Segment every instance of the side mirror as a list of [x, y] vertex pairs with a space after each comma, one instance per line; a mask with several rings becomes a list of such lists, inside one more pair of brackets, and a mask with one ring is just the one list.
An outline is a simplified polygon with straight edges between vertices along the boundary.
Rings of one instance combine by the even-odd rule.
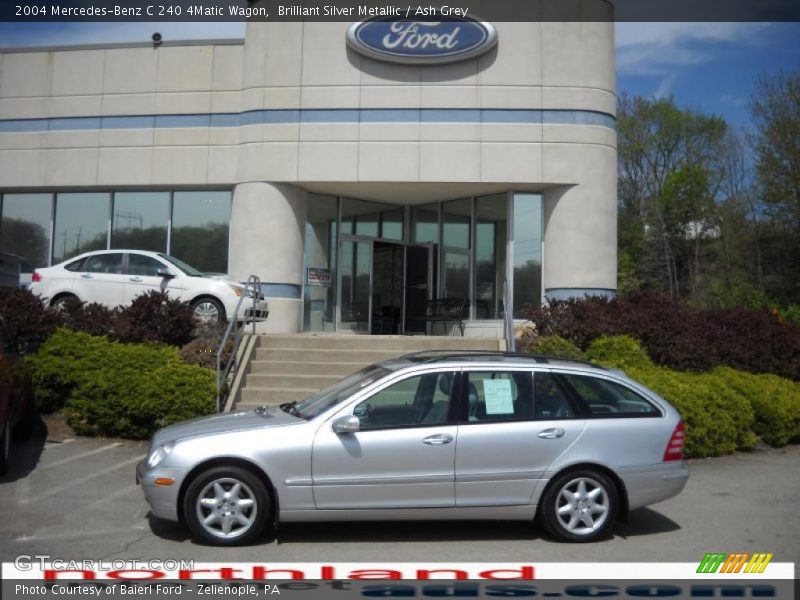
[[157, 271], [157, 276], [158, 276], [165, 279], [172, 279], [176, 277], [176, 275], [168, 270], [165, 269], [161, 269]]
[[354, 415], [346, 415], [336, 419], [332, 424], [332, 430], [338, 434], [345, 434], [358, 432], [360, 428], [360, 421], [358, 417]]

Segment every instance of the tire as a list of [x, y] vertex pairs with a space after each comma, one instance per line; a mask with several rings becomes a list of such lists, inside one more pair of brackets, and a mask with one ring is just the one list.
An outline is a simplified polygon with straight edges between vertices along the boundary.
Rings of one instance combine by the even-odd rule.
[[3, 475], [7, 473], [10, 466], [10, 457], [12, 433], [10, 423], [11, 422], [7, 421], [3, 425], [3, 430], [0, 436], [0, 475]]
[[560, 541], [573, 542], [587, 542], [596, 540], [606, 534], [616, 518], [619, 502], [618, 493], [615, 485], [607, 476], [598, 470], [590, 469], [582, 469], [563, 473], [556, 477], [548, 487], [541, 502], [540, 517], [543, 526], [550, 535]]
[[206, 325], [221, 325], [225, 323], [226, 319], [225, 311], [224, 307], [220, 301], [214, 298], [208, 297], [202, 297], [192, 302], [193, 316], [197, 322]]
[[242, 545], [251, 543], [261, 536], [271, 516], [272, 509], [269, 493], [260, 479], [248, 470], [234, 466], [219, 466], [205, 471], [192, 480], [186, 491], [183, 504], [184, 521], [196, 538], [211, 545], [224, 546]]
[[59, 296], [52, 301], [50, 305], [53, 308], [58, 311], [62, 311], [65, 307], [66, 303], [73, 301], [78, 301], [77, 297], [71, 294], [64, 294]]

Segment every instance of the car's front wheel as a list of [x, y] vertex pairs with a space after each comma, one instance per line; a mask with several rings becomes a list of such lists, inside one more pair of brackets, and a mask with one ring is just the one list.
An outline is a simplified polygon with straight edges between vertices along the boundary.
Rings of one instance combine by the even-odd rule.
[[212, 468], [200, 474], [189, 484], [184, 498], [183, 513], [186, 524], [196, 537], [210, 544], [230, 546], [251, 543], [261, 535], [270, 516], [271, 506], [269, 494], [261, 480], [248, 470], [234, 466]]
[[214, 298], [206, 297], [195, 300], [192, 304], [193, 315], [196, 321], [204, 325], [214, 325], [223, 324], [225, 320], [225, 311], [224, 307], [220, 301]]
[[556, 539], [572, 542], [586, 542], [598, 539], [608, 531], [616, 516], [618, 501], [616, 486], [607, 476], [598, 470], [589, 469], [567, 472], [559, 475], [548, 488], [542, 500], [540, 517], [544, 528]]

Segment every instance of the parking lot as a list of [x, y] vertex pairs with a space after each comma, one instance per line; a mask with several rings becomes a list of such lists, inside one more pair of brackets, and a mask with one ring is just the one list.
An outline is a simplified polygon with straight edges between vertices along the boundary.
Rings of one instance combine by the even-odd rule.
[[800, 562], [800, 519], [796, 518], [800, 499], [799, 446], [690, 462], [693, 474], [683, 494], [663, 503], [633, 512], [628, 523], [618, 524], [611, 539], [588, 545], [563, 544], [548, 540], [538, 527], [519, 523], [481, 522], [353, 524], [291, 524], [281, 526], [275, 538], [266, 538], [259, 546], [221, 549], [194, 544], [181, 526], [149, 518], [147, 505], [134, 480], [134, 465], [146, 452], [147, 443], [105, 439], [67, 438], [56, 440], [41, 437], [14, 444], [16, 466], [0, 482], [0, 506], [4, 507], [4, 517], [0, 523], [0, 559], [7, 561], [20, 554], [44, 554], [63, 559], [178, 559], [248, 561], [435, 561], [699, 561], [707, 551], [773, 551], [776, 561]]

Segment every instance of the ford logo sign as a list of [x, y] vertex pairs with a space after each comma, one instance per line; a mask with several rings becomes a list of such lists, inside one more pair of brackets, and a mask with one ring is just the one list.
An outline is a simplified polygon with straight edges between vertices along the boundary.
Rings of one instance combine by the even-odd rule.
[[497, 44], [497, 36], [495, 28], [489, 23], [469, 18], [443, 20], [439, 21], [397, 20], [384, 17], [354, 23], [347, 32], [347, 43], [350, 48], [363, 55], [378, 60], [406, 64], [439, 64], [471, 59], [486, 52]]

